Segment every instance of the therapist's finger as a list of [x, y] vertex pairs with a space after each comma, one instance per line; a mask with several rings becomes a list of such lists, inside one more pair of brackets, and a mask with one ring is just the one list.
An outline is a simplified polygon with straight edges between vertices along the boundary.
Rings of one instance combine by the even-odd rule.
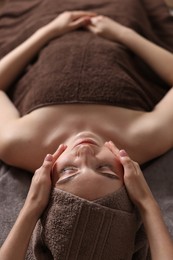
[[108, 141], [110, 142], [106, 142], [105, 144], [110, 150], [114, 155], [119, 156], [119, 150], [112, 141]]
[[60, 144], [58, 148], [53, 155], [53, 161], [55, 162], [64, 151], [65, 151], [67, 147], [68, 146], [64, 144]]

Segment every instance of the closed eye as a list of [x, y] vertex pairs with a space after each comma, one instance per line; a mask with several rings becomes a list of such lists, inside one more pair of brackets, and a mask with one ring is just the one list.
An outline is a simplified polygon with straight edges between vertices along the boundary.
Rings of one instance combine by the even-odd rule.
[[[57, 183], [58, 184], [62, 184], [67, 182], [73, 179], [78, 175], [80, 174], [80, 170], [75, 166], [71, 165], [67, 166], [66, 166], [61, 169], [60, 170], [59, 172], [60, 176], [64, 179], [59, 179]], [[105, 164], [103, 165], [97, 166], [95, 170], [96, 174], [102, 175], [104, 177], [112, 179], [119, 179], [119, 177], [115, 172], [112, 166], [113, 165], [109, 165]]]
[[68, 166], [60, 170], [60, 173], [65, 174], [70, 174], [76, 172], [78, 169], [76, 167], [72, 166]]
[[119, 179], [119, 177], [115, 174], [114, 173], [102, 172], [101, 174], [106, 177], [113, 179]]
[[108, 177], [113, 178], [117, 178], [118, 177], [112, 168], [112, 166], [110, 165], [102, 165], [104, 166], [99, 166], [98, 169], [99, 173], [101, 173], [107, 176]]
[[103, 166], [99, 166], [97, 169], [102, 172], [106, 171], [114, 173], [112, 172], [114, 172], [111, 165], [101, 165]]

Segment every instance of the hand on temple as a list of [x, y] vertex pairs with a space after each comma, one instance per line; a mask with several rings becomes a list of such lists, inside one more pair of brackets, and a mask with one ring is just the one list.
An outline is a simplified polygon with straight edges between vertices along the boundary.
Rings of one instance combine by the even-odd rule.
[[155, 200], [149, 187], [140, 168], [138, 163], [131, 160], [127, 153], [123, 150], [119, 150], [119, 157], [124, 169], [124, 182], [129, 195], [134, 204], [139, 208], [144, 207], [146, 202], [147, 203]]
[[58, 158], [64, 151], [67, 147], [64, 145], [60, 145], [57, 150], [53, 155], [49, 154], [46, 156], [41, 167], [35, 171], [35, 173], [32, 179], [31, 185], [25, 202], [24, 207], [29, 208], [36, 214], [38, 219], [46, 207], [48, 203], [49, 198], [52, 185], [51, 175], [51, 171], [54, 163]]
[[139, 166], [140, 165], [129, 158], [128, 154], [123, 150], [119, 150], [111, 141], [107, 143], [106, 144], [108, 148], [117, 156], [118, 156], [121, 163], [124, 169], [124, 183], [125, 185], [129, 195], [134, 204], [140, 209], [144, 207], [146, 202], [150, 202], [155, 201], [155, 200], [149, 187], [147, 183]]
[[111, 150], [114, 153], [119, 156], [120, 161], [124, 169], [124, 182], [129, 195], [134, 204], [138, 207], [145, 229], [148, 238], [151, 254], [152, 260], [173, 259], [173, 244], [172, 239], [166, 226], [161, 212], [159, 207], [151, 192], [147, 183], [140, 169], [139, 164], [131, 160], [127, 153], [123, 150], [118, 151], [118, 150], [111, 141], [107, 145]]

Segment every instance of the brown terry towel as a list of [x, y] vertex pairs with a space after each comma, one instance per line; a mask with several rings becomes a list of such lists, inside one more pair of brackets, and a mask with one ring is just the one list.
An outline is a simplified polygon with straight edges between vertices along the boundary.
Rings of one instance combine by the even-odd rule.
[[119, 190], [102, 198], [92, 202], [55, 188], [52, 193], [49, 205], [42, 217], [38, 222], [33, 234], [29, 249], [27, 253], [26, 260], [49, 260], [53, 259], [58, 260], [121, 260], [139, 259], [140, 260], [147, 259], [147, 251], [148, 249], [146, 237], [138, 215], [134, 207], [129, 199], [124, 187]]
[[[170, 87], [164, 82], [143, 62], [125, 47], [121, 45], [96, 36], [84, 29], [80, 29], [53, 40], [42, 49], [22, 74], [19, 81], [12, 88], [10, 95], [22, 115], [42, 106], [67, 103], [92, 103], [119, 106], [134, 109], [148, 111], [152, 110], [154, 106], [166, 93]], [[173, 52], [173, 17], [170, 16], [169, 11], [163, 0], [79, 0], [81, 1], [73, 0], [34, 0], [30, 1], [26, 0], [8, 0], [5, 7], [1, 10], [0, 21], [0, 58], [4, 55], [34, 33], [37, 29], [46, 24], [54, 18], [60, 13], [67, 10], [90, 10], [107, 16], [135, 30], [142, 35], [150, 40]]]

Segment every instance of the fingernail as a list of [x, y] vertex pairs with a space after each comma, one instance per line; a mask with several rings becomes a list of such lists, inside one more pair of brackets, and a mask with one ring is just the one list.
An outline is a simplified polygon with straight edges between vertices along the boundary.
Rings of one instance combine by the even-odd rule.
[[59, 149], [65, 148], [65, 145], [64, 144], [60, 144], [58, 148]]
[[64, 148], [68, 146], [65, 144], [60, 144], [61, 149], [63, 147]]
[[47, 154], [45, 158], [46, 161], [52, 161], [53, 159], [52, 155], [51, 154]]
[[124, 150], [120, 150], [119, 153], [120, 156], [123, 157], [124, 157], [128, 156], [127, 152]]

